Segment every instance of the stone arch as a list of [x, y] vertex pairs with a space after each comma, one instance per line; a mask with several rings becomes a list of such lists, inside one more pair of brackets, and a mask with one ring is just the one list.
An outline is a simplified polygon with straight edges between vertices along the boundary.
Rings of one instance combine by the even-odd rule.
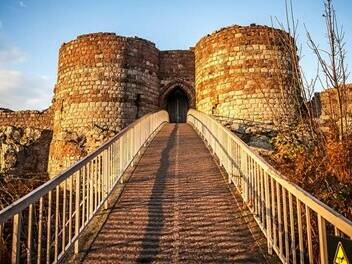
[[183, 91], [184, 91], [187, 96], [189, 103], [190, 108], [195, 108], [195, 90], [193, 86], [187, 82], [182, 80], [176, 80], [169, 83], [161, 90], [159, 100], [159, 104], [161, 108], [165, 108], [167, 103], [167, 98], [170, 93], [175, 89], [179, 88]]

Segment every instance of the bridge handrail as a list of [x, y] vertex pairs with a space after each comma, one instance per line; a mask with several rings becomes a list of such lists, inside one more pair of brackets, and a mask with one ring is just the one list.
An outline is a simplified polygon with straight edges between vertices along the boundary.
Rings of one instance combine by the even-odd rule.
[[[11, 260], [13, 264], [23, 260], [22, 252], [25, 247], [26, 257], [28, 264], [35, 260], [39, 264], [44, 258], [47, 262], [58, 262], [74, 243], [76, 252], [78, 248], [78, 238], [80, 234], [99, 208], [103, 205], [111, 192], [133, 160], [138, 155], [140, 151], [168, 120], [168, 113], [164, 110], [144, 116], [132, 123], [93, 152], [66, 169], [61, 173], [7, 207], [0, 211], [0, 263], [2, 249], [6, 248], [4, 243], [8, 242], [3, 236], [11, 233]], [[46, 236], [46, 247], [43, 246], [43, 236]], [[28, 241], [22, 240], [25, 235]], [[22, 226], [26, 224], [26, 231]], [[47, 218], [43, 215], [47, 212]], [[55, 211], [50, 207], [55, 207]], [[44, 251], [46, 256], [42, 255]]]
[[[250, 149], [241, 139], [210, 116], [192, 109], [188, 111], [187, 120], [205, 140], [213, 152], [219, 159], [220, 163], [229, 175], [229, 183], [233, 183], [241, 193], [243, 199], [253, 214], [255, 219], [267, 238], [268, 250], [270, 254], [274, 250], [283, 263], [305, 263], [305, 258], [312, 264], [315, 256], [319, 253], [320, 263], [328, 263], [327, 236], [329, 232], [336, 236], [352, 238], [352, 222], [289, 180], [271, 166], [261, 157]], [[316, 228], [316, 223], [318, 231], [317, 241], [313, 239], [313, 232]], [[318, 247], [319, 252], [314, 252]]]

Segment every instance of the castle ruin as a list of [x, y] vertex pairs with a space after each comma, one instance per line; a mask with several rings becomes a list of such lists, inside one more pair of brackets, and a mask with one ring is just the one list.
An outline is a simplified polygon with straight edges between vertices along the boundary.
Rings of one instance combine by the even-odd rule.
[[[66, 167], [89, 153], [130, 123], [149, 112], [165, 109], [169, 112], [170, 122], [185, 122], [188, 108], [193, 108], [206, 113], [240, 119], [246, 119], [263, 122], [280, 122], [282, 117], [295, 119], [297, 108], [289, 94], [296, 91], [293, 82], [293, 58], [287, 55], [282, 39], [290, 38], [286, 32], [266, 26], [239, 26], [235, 25], [221, 29], [200, 39], [194, 47], [187, 50], [174, 50], [160, 51], [152, 42], [136, 37], [125, 37], [110, 33], [96, 33], [82, 35], [71, 41], [62, 45], [59, 52], [58, 73], [52, 104], [49, 109], [42, 112], [36, 111], [15, 111], [4, 110], [0, 111], [1, 126], [33, 127], [53, 131], [48, 154], [48, 170], [50, 178], [55, 176]], [[285, 110], [281, 104], [286, 104]]]

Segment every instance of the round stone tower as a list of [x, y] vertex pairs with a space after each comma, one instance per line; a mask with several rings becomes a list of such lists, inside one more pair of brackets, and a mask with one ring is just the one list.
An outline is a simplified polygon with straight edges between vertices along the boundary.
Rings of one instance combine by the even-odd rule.
[[92, 151], [117, 132], [137, 118], [151, 111], [158, 109], [159, 87], [158, 70], [159, 66], [159, 52], [153, 43], [142, 39], [117, 36], [113, 33], [95, 33], [80, 36], [76, 39], [62, 45], [59, 52], [58, 77], [54, 92], [53, 107], [54, 114], [53, 131], [53, 138], [50, 148], [48, 170], [50, 176], [54, 176], [70, 164]]
[[294, 119], [297, 112], [298, 89], [295, 85], [293, 72], [296, 53], [296, 49], [293, 39], [284, 31], [264, 26], [250, 25], [252, 26], [232, 26], [221, 29], [208, 36], [203, 37], [195, 46], [195, 75], [196, 97], [196, 108], [206, 113], [234, 118], [257, 121], [274, 122], [290, 119]]

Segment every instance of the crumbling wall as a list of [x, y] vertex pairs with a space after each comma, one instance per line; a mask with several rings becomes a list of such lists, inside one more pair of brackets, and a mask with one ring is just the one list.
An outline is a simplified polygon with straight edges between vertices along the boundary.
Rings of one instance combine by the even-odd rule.
[[[330, 119], [335, 120], [340, 117], [340, 112], [337, 93], [337, 89], [330, 88], [320, 92], [316, 93], [313, 98], [311, 102], [311, 107], [313, 108], [313, 112], [315, 116], [323, 120], [327, 120]], [[352, 84], [348, 84], [345, 89], [345, 94], [343, 94], [342, 99], [343, 112], [350, 118], [352, 117]]]
[[28, 128], [47, 129], [52, 129], [52, 112], [50, 108], [46, 110], [42, 111], [29, 110], [19, 111], [13, 111], [9, 109], [0, 108], [0, 127], [8, 126], [12, 126]]
[[5, 175], [13, 175], [23, 177], [30, 177], [27, 175], [46, 175], [50, 142], [52, 137], [52, 131], [28, 127], [24, 128], [9, 126], [0, 126], [0, 174]]

